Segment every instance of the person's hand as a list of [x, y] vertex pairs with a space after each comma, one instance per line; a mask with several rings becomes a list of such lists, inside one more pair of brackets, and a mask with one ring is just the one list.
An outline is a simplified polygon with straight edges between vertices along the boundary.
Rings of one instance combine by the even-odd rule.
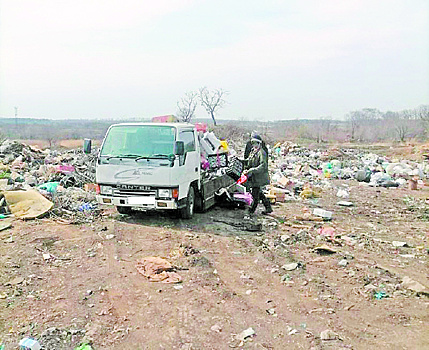
[[243, 171], [243, 175], [247, 175], [248, 174], [248, 170], [247, 169]]

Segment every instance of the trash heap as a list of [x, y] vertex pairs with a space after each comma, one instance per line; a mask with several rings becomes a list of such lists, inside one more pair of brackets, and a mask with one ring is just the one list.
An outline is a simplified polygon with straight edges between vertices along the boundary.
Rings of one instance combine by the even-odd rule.
[[271, 151], [270, 158], [271, 181], [273, 185], [270, 187], [268, 195], [272, 201], [279, 201], [305, 199], [319, 197], [323, 188], [331, 187], [329, 179], [356, 180], [375, 187], [403, 187], [408, 186], [413, 189], [424, 186], [429, 176], [429, 165], [427, 161], [416, 162], [405, 160], [390, 159], [376, 154], [354, 149], [343, 149], [335, 148], [328, 150], [312, 150], [287, 142], [276, 144]]
[[[73, 150], [59, 151], [47, 149], [43, 150], [16, 141], [6, 140], [0, 146], [0, 198], [0, 211], [5, 215], [12, 213], [17, 217], [28, 219], [42, 216], [51, 209], [50, 214], [72, 223], [83, 222], [90, 220], [99, 213], [92, 184], [95, 180], [96, 149], [90, 154], [86, 154], [81, 150]], [[53, 208], [49, 203], [53, 203]]]
[[[266, 196], [273, 202], [284, 202], [290, 200], [296, 200], [316, 198], [320, 197], [324, 189], [332, 187], [330, 179], [353, 180], [368, 183], [369, 186], [379, 187], [403, 187], [408, 186], [412, 189], [423, 186], [429, 177], [429, 163], [422, 158], [422, 162], [392, 159], [358, 149], [332, 148], [327, 150], [317, 149], [310, 149], [289, 141], [277, 143], [269, 149], [270, 157], [270, 170], [271, 186], [267, 187]], [[202, 159], [201, 166], [207, 178], [228, 174], [232, 179], [239, 182], [240, 176], [244, 168], [241, 159], [244, 145], [236, 144], [232, 141], [228, 143], [218, 140], [214, 134], [201, 130], [200, 135], [200, 140], [202, 151]], [[234, 202], [243, 202], [249, 204], [249, 198], [243, 198], [239, 196], [248, 196], [245, 187], [236, 186], [228, 189], [229, 194], [228, 198]], [[347, 198], [346, 194], [339, 193], [338, 197]], [[347, 206], [347, 202], [342, 203]]]

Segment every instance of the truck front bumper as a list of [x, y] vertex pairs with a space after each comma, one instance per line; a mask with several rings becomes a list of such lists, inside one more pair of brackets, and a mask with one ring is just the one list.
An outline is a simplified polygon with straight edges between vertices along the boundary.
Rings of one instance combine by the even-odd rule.
[[120, 196], [97, 195], [96, 197], [99, 204], [119, 206], [130, 207], [141, 210], [147, 210], [178, 209], [179, 207], [175, 199], [158, 199], [153, 196]]

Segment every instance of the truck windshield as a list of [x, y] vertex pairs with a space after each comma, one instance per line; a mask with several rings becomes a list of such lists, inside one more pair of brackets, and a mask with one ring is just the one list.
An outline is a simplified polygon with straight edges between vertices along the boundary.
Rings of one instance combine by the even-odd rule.
[[175, 128], [170, 126], [130, 125], [119, 125], [111, 128], [105, 140], [101, 151], [100, 156], [113, 157], [127, 157], [136, 159], [143, 158], [164, 158], [174, 153], [175, 132]]

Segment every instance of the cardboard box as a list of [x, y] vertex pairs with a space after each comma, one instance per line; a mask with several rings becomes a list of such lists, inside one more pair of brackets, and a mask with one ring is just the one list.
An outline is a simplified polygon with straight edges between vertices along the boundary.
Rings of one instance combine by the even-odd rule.
[[277, 179], [278, 184], [279, 184], [284, 187], [286, 188], [289, 183], [289, 179], [283, 176], [278, 180]]
[[84, 185], [84, 190], [88, 192], [96, 192], [97, 185], [93, 183], [88, 183]]
[[280, 192], [276, 193], [276, 202], [285, 202], [285, 193], [283, 192]]

